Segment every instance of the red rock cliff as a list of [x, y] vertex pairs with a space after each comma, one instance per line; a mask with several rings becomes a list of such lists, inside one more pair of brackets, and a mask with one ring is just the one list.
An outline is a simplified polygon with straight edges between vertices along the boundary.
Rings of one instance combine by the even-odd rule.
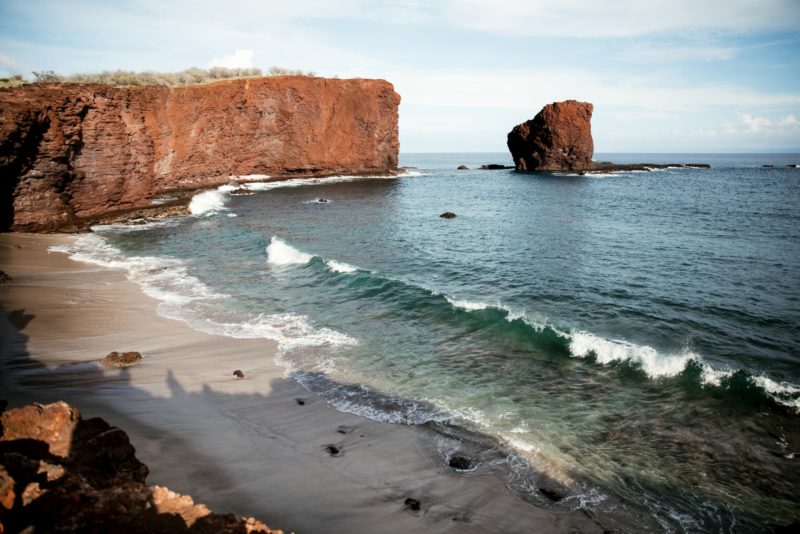
[[531, 120], [515, 126], [508, 135], [507, 143], [517, 171], [566, 171], [585, 170], [593, 168], [592, 158], [593, 154], [593, 141], [591, 131], [592, 104], [570, 100], [547, 105]]
[[396, 170], [398, 159], [398, 107], [400, 98], [387, 81], [357, 79], [345, 80], [290, 76], [234, 80], [177, 88], [157, 87], [121, 88], [92, 84], [36, 84], [0, 92], [0, 230], [49, 231], [79, 227], [106, 214], [147, 207], [162, 193], [227, 183], [233, 175], [265, 174], [275, 176], [388, 173]]

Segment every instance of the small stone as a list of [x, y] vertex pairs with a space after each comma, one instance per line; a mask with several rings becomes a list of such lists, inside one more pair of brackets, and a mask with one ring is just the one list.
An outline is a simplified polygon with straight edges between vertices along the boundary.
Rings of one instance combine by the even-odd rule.
[[324, 446], [324, 450], [329, 453], [330, 456], [337, 457], [342, 455], [343, 453], [340, 448], [335, 445], [331, 444]]
[[140, 353], [135, 351], [127, 352], [121, 354], [115, 351], [109, 354], [101, 360], [101, 363], [108, 366], [123, 367], [128, 367], [141, 361], [142, 357]]
[[540, 492], [546, 497], [552, 501], [555, 502], [561, 501], [564, 497], [564, 495], [557, 491], [552, 489], [546, 488], [538, 488]]
[[472, 468], [472, 461], [470, 458], [458, 455], [456, 455], [451, 457], [448, 463], [451, 468], [462, 471], [468, 470]]
[[451, 212], [445, 212], [440, 215], [441, 218], [449, 219], [456, 218], [457, 216], [455, 213]]
[[421, 504], [419, 500], [412, 498], [406, 498], [404, 502], [405, 506], [414, 511], [419, 511], [421, 506]]
[[316, 202], [321, 203], [329, 203], [329, 200], [324, 198], [320, 198], [316, 200], [318, 201]]
[[237, 378], [238, 379], [243, 379], [245, 378], [244, 374], [240, 369], [239, 371], [238, 369], [233, 372], [233, 376]]
[[297, 404], [302, 406], [305, 405], [305, 400], [300, 398], [297, 398], [295, 399]]

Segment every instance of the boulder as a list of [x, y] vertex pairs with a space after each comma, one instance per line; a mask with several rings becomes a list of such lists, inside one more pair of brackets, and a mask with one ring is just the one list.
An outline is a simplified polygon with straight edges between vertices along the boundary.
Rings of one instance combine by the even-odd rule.
[[514, 127], [508, 135], [507, 143], [517, 171], [574, 171], [591, 169], [594, 146], [591, 131], [592, 104], [573, 100], [568, 100], [547, 105], [532, 119]]
[[480, 166], [481, 171], [482, 170], [499, 170], [512, 169], [516, 168], [514, 166], [510, 166], [499, 164], [485, 164]]
[[449, 219], [456, 218], [457, 216], [455, 213], [451, 212], [445, 212], [440, 215], [441, 218]]
[[215, 514], [205, 505], [195, 503], [191, 497], [178, 494], [159, 486], [146, 487], [144, 483], [148, 468], [138, 460], [125, 432], [98, 418], [83, 420], [76, 409], [63, 402], [48, 405], [37, 404], [3, 412], [0, 430], [0, 532], [150, 532], [154, 533], [195, 532], [235, 533], [276, 532], [254, 518], [239, 518], [232, 514]]
[[464, 471], [471, 469], [473, 465], [473, 463], [471, 459], [467, 457], [459, 455], [455, 455], [450, 458], [448, 463], [450, 467], [457, 470]]
[[101, 360], [101, 363], [108, 366], [121, 367], [127, 367], [135, 364], [141, 361], [142, 357], [139, 352], [131, 352], [119, 353], [115, 351], [110, 353]]
[[462, 164], [457, 167], [457, 170], [469, 170], [469, 167], [465, 165]]

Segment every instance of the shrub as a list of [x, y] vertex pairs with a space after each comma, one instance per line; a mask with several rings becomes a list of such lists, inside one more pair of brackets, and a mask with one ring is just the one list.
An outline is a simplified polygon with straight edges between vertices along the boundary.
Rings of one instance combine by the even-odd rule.
[[[207, 83], [220, 80], [259, 77], [264, 75], [260, 68], [237, 68], [215, 67], [204, 69], [193, 67], [174, 73], [164, 73], [149, 71], [140, 72], [119, 70], [115, 71], [104, 71], [97, 73], [82, 73], [63, 76], [50, 71], [33, 72], [35, 83], [97, 83], [115, 86], [148, 86], [152, 85], [171, 86], [180, 86]], [[306, 72], [278, 67], [271, 67], [268, 72], [269, 76], [287, 75], [302, 76], [314, 76], [314, 72]]]

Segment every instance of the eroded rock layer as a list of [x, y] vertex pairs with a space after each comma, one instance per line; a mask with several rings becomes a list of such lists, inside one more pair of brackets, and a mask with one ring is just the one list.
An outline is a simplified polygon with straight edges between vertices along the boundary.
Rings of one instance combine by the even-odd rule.
[[283, 177], [316, 175], [390, 173], [398, 169], [398, 107], [400, 98], [387, 81], [358, 79], [347, 80], [286, 76], [233, 80], [179, 88], [155, 87], [118, 88], [94, 84], [36, 84], [0, 91], [0, 230], [50, 231], [76, 229], [102, 216], [149, 207], [164, 193], [227, 183], [231, 176], [256, 175]]

